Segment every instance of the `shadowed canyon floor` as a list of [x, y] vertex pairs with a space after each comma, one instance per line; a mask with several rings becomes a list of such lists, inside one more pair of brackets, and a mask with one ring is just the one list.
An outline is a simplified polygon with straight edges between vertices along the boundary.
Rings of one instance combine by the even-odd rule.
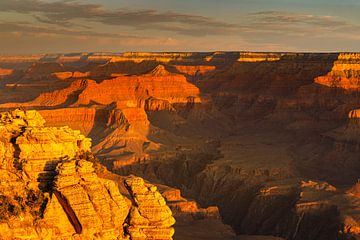
[[[20, 108], [24, 110], [37, 110], [46, 121], [44, 128], [67, 126], [92, 139], [92, 152], [108, 170], [99, 165], [98, 177], [117, 183], [120, 187], [120, 193], [128, 199], [134, 198], [129, 192], [130, 185], [123, 184], [129, 174], [138, 175], [156, 186], [176, 218], [174, 239], [276, 239], [303, 240], [360, 239], [360, 201], [359, 197], [360, 161], [360, 114], [360, 54], [354, 53], [329, 54], [305, 53], [278, 53], [214, 52], [209, 53], [134, 53], [112, 54], [104, 53], [0, 57], [0, 110], [6, 111]], [[54, 167], [38, 165], [29, 174], [56, 168], [61, 162], [59, 158], [30, 148], [34, 145], [33, 139], [22, 132], [17, 144], [32, 154], [53, 162]], [[139, 216], [134, 209], [125, 221], [135, 231], [124, 228], [133, 240], [139, 228], [132, 220], [130, 215]], [[99, 227], [88, 234], [102, 234], [103, 230]], [[66, 153], [67, 157], [75, 161], [75, 157]], [[15, 159], [24, 157], [15, 155]]]

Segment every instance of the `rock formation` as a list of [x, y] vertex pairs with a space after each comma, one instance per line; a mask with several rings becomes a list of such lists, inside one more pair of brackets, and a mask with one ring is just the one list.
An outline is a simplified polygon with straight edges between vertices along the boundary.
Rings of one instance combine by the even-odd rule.
[[320, 76], [315, 79], [315, 83], [321, 84], [329, 87], [355, 90], [359, 88], [360, 84], [359, 80], [360, 76], [360, 67], [359, 62], [360, 58], [360, 54], [349, 54], [341, 53], [338, 58], [337, 61], [335, 61], [331, 71], [325, 76]]
[[0, 68], [0, 78], [7, 76], [12, 74], [14, 70], [12, 69], [4, 69]]
[[[136, 174], [149, 181], [180, 189], [183, 195], [194, 200], [183, 200], [175, 190], [163, 191], [164, 195], [177, 220], [175, 237], [206, 239], [211, 235], [223, 239], [231, 238], [233, 233], [218, 219], [219, 215], [238, 234], [272, 235], [291, 240], [352, 239], [358, 237], [359, 205], [358, 190], [360, 141], [358, 75], [359, 55], [354, 53], [262, 53], [240, 52], [210, 52], [200, 53], [91, 53], [4, 57], [0, 58], [0, 68], [15, 69], [13, 73], [3, 78], [0, 84], [0, 108], [8, 110], [21, 106], [39, 111], [47, 121], [44, 128], [55, 126], [54, 133], [66, 131], [69, 141], [61, 140], [67, 146], [80, 136], [67, 128], [58, 128], [66, 125], [93, 139], [93, 152], [109, 170], [122, 175]], [[20, 145], [25, 152], [32, 139], [39, 142], [37, 154], [22, 154], [27, 160], [15, 162], [18, 167], [39, 169], [43, 166], [35, 157], [50, 153], [38, 150], [51, 144], [58, 146], [59, 142], [43, 138], [43, 131], [17, 128], [20, 135], [1, 144], [10, 146], [0, 150], [7, 156], [20, 156]], [[46, 165], [46, 171], [29, 173], [33, 188], [54, 189], [54, 184], [43, 185], [41, 181], [34, 183], [34, 178], [54, 183], [57, 175], [56, 167], [68, 158], [55, 150], [53, 162]], [[145, 221], [139, 207], [130, 193], [132, 184], [123, 187], [122, 195], [132, 201], [132, 214], [142, 223], [137, 227], [128, 223], [123, 229], [132, 229], [138, 237], [155, 225], [153, 221]], [[146, 181], [141, 189], [151, 195], [151, 188]], [[75, 174], [82, 165], [75, 156]], [[7, 179], [17, 179], [14, 175], [6, 173]], [[123, 178], [117, 181], [119, 186], [125, 184]]]
[[150, 97], [152, 97], [165, 100], [171, 103], [187, 103], [191, 101], [199, 102], [199, 89], [192, 84], [188, 83], [185, 77], [181, 75], [172, 74], [166, 71], [162, 65], [159, 65], [149, 73], [141, 76], [125, 76], [112, 79], [106, 80], [98, 84], [94, 81], [89, 81], [87, 86], [79, 95], [76, 105], [87, 105], [93, 102], [100, 104], [109, 104], [113, 102], [119, 102], [126, 106], [132, 103], [138, 106], [141, 99], [145, 100]]
[[161, 194], [157, 190], [156, 186], [149, 184], [145, 184], [143, 179], [135, 177], [125, 180], [125, 184], [128, 188], [133, 197], [135, 203], [132, 207], [129, 215], [130, 221], [127, 231], [132, 239], [136, 240], [147, 239], [154, 239], [165, 240], [174, 234], [174, 230], [170, 227], [175, 224], [175, 219], [172, 217], [172, 213]]
[[37, 111], [29, 111], [16, 110], [11, 112], [0, 113], [0, 130], [1, 134], [0, 145], [1, 179], [0, 192], [1, 204], [0, 239], [138, 239], [171, 239], [174, 232], [172, 226], [175, 222], [171, 212], [164, 199], [154, 186], [137, 177], [128, 177], [125, 181], [128, 191], [126, 196], [122, 195], [117, 184], [113, 181], [101, 178], [96, 174], [94, 163], [98, 165], [90, 152], [91, 140], [68, 127], [44, 127], [45, 121]]
[[217, 68], [214, 66], [208, 66], [204, 65], [200, 66], [196, 66], [178, 65], [174, 65], [175, 69], [181, 73], [192, 76], [201, 75], [203, 75], [210, 72], [215, 70]]
[[73, 78], [84, 78], [89, 77], [89, 73], [88, 72], [82, 73], [84, 72], [54, 72], [56, 73], [52, 73], [52, 76], [61, 80], [67, 80]]
[[272, 61], [278, 61], [282, 58], [280, 57], [284, 54], [268, 53], [240, 53], [240, 58], [237, 60], [240, 62], [255, 62]]

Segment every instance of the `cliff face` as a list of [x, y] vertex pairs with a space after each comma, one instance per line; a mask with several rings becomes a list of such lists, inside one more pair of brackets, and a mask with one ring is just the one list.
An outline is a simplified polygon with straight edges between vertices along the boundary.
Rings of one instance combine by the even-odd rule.
[[335, 61], [333, 67], [329, 73], [325, 76], [321, 76], [315, 79], [315, 83], [316, 83], [330, 87], [335, 87], [345, 89], [350, 89], [355, 90], [359, 88], [360, 67], [359, 62], [360, 58], [360, 54], [343, 54], [345, 53], [339, 55], [338, 59]]
[[[113, 102], [120, 102], [126, 105], [128, 101], [137, 101], [144, 100], [150, 97], [152, 97], [165, 100], [171, 103], [188, 103], [192, 97], [199, 103], [199, 89], [193, 85], [187, 82], [185, 77], [181, 75], [172, 74], [166, 71], [162, 65], [159, 65], [149, 73], [141, 76], [125, 76], [112, 79], [106, 80], [98, 84], [94, 82], [89, 82], [88, 86], [79, 95], [78, 99], [76, 102], [77, 105], [86, 105], [92, 102], [95, 102], [99, 104], [109, 104]], [[136, 102], [134, 103], [138, 105], [140, 103]]]
[[128, 177], [124, 181], [127, 190], [127, 196], [122, 195], [119, 190], [119, 186], [113, 181], [100, 178], [96, 173], [93, 162], [88, 161], [94, 158], [90, 152], [91, 140], [68, 127], [44, 127], [45, 120], [35, 111], [26, 111], [17, 110], [0, 114], [0, 127], [1, 135], [0, 144], [1, 180], [1, 200], [0, 239], [7, 239], [95, 239], [171, 239], [174, 232], [172, 226], [175, 222], [171, 211], [155, 186], [145, 183], [142, 179], [135, 177]]
[[[239, 234], [274, 235], [289, 239], [351, 239], [358, 235], [359, 217], [358, 211], [359, 205], [356, 182], [359, 178], [359, 96], [357, 87], [359, 58], [358, 54], [215, 52], [211, 53], [131, 53], [113, 54], [97, 53], [72, 56], [60, 55], [46, 55], [37, 60], [26, 59], [18, 63], [0, 61], [0, 67], [17, 70], [0, 82], [0, 108], [12, 108], [23, 105], [26, 109], [38, 109], [47, 122], [46, 126], [60, 127], [66, 125], [93, 139], [93, 151], [111, 171], [125, 175], [136, 173], [148, 180], [179, 188], [185, 196], [196, 200], [200, 205], [183, 199], [172, 191], [164, 195], [179, 221], [175, 226], [181, 230], [174, 235], [187, 239], [191, 238], [206, 239], [211, 235], [224, 239], [233, 237], [225, 225], [209, 215], [218, 215], [211, 205], [216, 205], [221, 218]], [[25, 151], [33, 139], [40, 142], [40, 148], [50, 146], [42, 140], [43, 131], [27, 129], [25, 136], [6, 144], [18, 143], [12, 152], [20, 153], [19, 146]], [[133, 204], [129, 211], [142, 226], [127, 225], [125, 232], [133, 231], [134, 237], [142, 237], [135, 231], [149, 232], [154, 219], [145, 220], [137, 215], [142, 207]], [[57, 174], [55, 170], [66, 156], [54, 150], [54, 162], [45, 167], [50, 169], [38, 174], [54, 182]], [[123, 178], [116, 181], [128, 192], [122, 195], [126, 198], [133, 186], [146, 194], [155, 195], [146, 183], [144, 188], [125, 183]], [[28, 168], [42, 168], [41, 164], [35, 162], [37, 156], [43, 157], [47, 154], [37, 150], [36, 154], [23, 154], [29, 163]], [[62, 140], [68, 149], [78, 134], [64, 128], [53, 132], [69, 131], [69, 142]], [[158, 228], [158, 234], [171, 233], [171, 229]], [[76, 177], [81, 164], [76, 159], [74, 170]], [[173, 220], [161, 219], [165, 226]], [[4, 154], [14, 155], [10, 150], [4, 150]], [[203, 229], [194, 235], [196, 228]], [[94, 224], [98, 230], [98, 219]]]
[[[68, 105], [76, 101], [77, 97], [77, 95], [85, 89], [88, 84], [88, 80], [77, 80], [73, 82], [69, 86], [63, 89], [57, 90], [50, 92], [40, 93], [38, 97], [32, 101], [31, 101], [27, 103], [22, 103], [22, 106], [27, 107], [25, 106], [44, 107], [50, 107], [55, 106], [59, 107]], [[3, 106], [15, 106], [19, 105], [16, 103], [12, 103], [14, 104], [6, 104]]]
[[77, 71], [73, 72], [56, 72], [52, 73], [52, 77], [53, 76], [58, 79], [63, 80], [65, 80], [73, 78], [73, 79], [80, 78], [84, 78], [89, 77], [89, 73], [87, 72], [80, 72]]
[[215, 70], [217, 68], [214, 66], [208, 66], [204, 65], [198, 66], [178, 65], [174, 65], [175, 69], [181, 73], [191, 76], [205, 75], [206, 74], [211, 72]]
[[240, 62], [254, 62], [279, 61], [284, 54], [268, 53], [240, 53], [240, 58], [237, 60]]

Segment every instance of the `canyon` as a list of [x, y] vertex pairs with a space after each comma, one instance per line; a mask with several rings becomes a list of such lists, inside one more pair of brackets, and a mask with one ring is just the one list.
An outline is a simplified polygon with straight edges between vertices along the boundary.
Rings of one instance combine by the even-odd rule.
[[[0, 221], [1, 237], [7, 239], [23, 236], [27, 239], [51, 239], [55, 237], [82, 239], [208, 239], [273, 239], [302, 240], [360, 239], [360, 200], [359, 196], [360, 162], [360, 105], [360, 55], [356, 53], [261, 53], [239, 52], [177, 53], [93, 53], [20, 56], [0, 56], [0, 113], [0, 129], [3, 133], [0, 142], [0, 157], [3, 173], [1, 195], [5, 205], [18, 210]], [[36, 204], [13, 200], [24, 199], [36, 194]], [[12, 186], [22, 190], [15, 197], [11, 191]], [[79, 198], [88, 200], [78, 203]], [[57, 226], [56, 217], [62, 224]]]

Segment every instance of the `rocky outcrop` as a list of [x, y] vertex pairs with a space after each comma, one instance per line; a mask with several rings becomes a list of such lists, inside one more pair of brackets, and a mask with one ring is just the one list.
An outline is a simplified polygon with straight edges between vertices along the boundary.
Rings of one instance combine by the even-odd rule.
[[214, 66], [209, 66], [205, 65], [197, 66], [179, 65], [175, 65], [174, 68], [179, 72], [186, 75], [191, 76], [195, 76], [204, 75], [211, 72], [215, 70], [217, 68]]
[[349, 193], [353, 194], [358, 197], [360, 198], [360, 178], [357, 183], [349, 190]]
[[[36, 76], [29, 74], [29, 79], [18, 78], [13, 74], [3, 79], [4, 91], [0, 91], [0, 102], [19, 102], [0, 106], [4, 108], [25, 105], [29, 108], [40, 109], [49, 125], [59, 127], [66, 124], [93, 138], [95, 153], [109, 169], [121, 173], [137, 173], [151, 182], [160, 182], [180, 189], [186, 197], [194, 198], [199, 205], [191, 201], [172, 201], [170, 207], [192, 223], [192, 228], [183, 227], [183, 233], [203, 229], [195, 238], [208, 237], [206, 229], [217, 225], [215, 236], [224, 230], [223, 226], [207, 215], [209, 206], [217, 205], [222, 219], [240, 234], [260, 234], [281, 236], [287, 239], [313, 239], [350, 238], [356, 234], [359, 220], [357, 212], [359, 203], [354, 184], [359, 178], [359, 123], [358, 119], [359, 97], [356, 86], [359, 57], [355, 54], [215, 52], [211, 53], [98, 53], [63, 55], [59, 54], [47, 55], [23, 74], [34, 72]], [[13, 144], [14, 140], [2, 143], [1, 156], [12, 156], [14, 152], [19, 152]], [[87, 79], [74, 79], [73, 72], [89, 73]], [[87, 83], [72, 90], [68, 86], [77, 86], [81, 80]], [[55, 70], [64, 81], [51, 75]], [[204, 217], [203, 221], [193, 221], [196, 216]], [[203, 149], [202, 144], [218, 142]], [[11, 64], [6, 63], [2, 68], [14, 68]], [[329, 182], [336, 190], [324, 186]]]
[[272, 61], [279, 61], [281, 57], [284, 54], [268, 53], [250, 53], [243, 52], [245, 53], [240, 53], [240, 58], [237, 60], [240, 62], [255, 62]]
[[65, 80], [73, 78], [84, 78], [89, 77], [89, 73], [87, 72], [80, 72], [76, 71], [74, 72], [57, 72], [50, 74], [53, 76], [58, 79], [63, 80]]
[[150, 72], [145, 75], [150, 76], [156, 77], [157, 75], [158, 77], [163, 76], [167, 76], [171, 75], [171, 73], [167, 71], [164, 65], [159, 65], [157, 66], [152, 70]]
[[154, 61], [158, 62], [167, 63], [173, 61], [185, 61], [188, 59], [196, 58], [196, 55], [200, 55], [201, 54], [191, 53], [157, 53], [135, 52], [127, 52], [122, 54], [120, 55], [122, 56], [116, 56], [112, 57], [111, 61], [113, 62], [130, 61], [140, 62], [145, 61]]
[[[86, 236], [97, 236], [101, 239], [109, 239], [124, 238], [123, 224], [128, 214], [130, 205], [120, 193], [116, 184], [111, 181], [98, 178], [92, 163], [84, 160], [63, 162], [58, 165], [56, 169], [57, 174], [54, 183], [54, 193], [53, 197], [62, 205], [65, 212], [72, 224], [76, 233]], [[47, 213], [45, 209], [45, 221]], [[61, 226], [58, 227], [61, 231]]]
[[64, 65], [60, 63], [50, 62], [38, 62], [33, 64], [27, 69], [26, 73], [25, 71], [24, 79], [39, 79], [50, 76], [53, 72], [63, 72], [64, 70]]
[[171, 239], [174, 232], [172, 226], [175, 222], [171, 212], [164, 199], [154, 186], [145, 182], [140, 178], [132, 176], [125, 179], [125, 183], [129, 190], [125, 195], [121, 194], [117, 183], [111, 180], [100, 178], [95, 171], [100, 165], [90, 152], [91, 140], [68, 127], [44, 127], [45, 121], [37, 111], [28, 111], [16, 110], [0, 114], [0, 130], [1, 134], [0, 147], [1, 176], [0, 181], [0, 238], [5, 240], [16, 239], [143, 239]]
[[33, 100], [23, 103], [16, 102], [10, 103], [0, 104], [0, 108], [8, 109], [15, 108], [19, 106], [26, 107], [38, 108], [51, 107], [63, 107], [71, 104], [77, 101], [78, 95], [85, 89], [88, 84], [87, 80], [79, 80], [74, 81], [68, 86], [62, 89], [48, 92], [42, 92]]
[[350, 90], [355, 90], [359, 89], [360, 83], [360, 66], [359, 62], [360, 58], [360, 54], [341, 53], [338, 57], [333, 66], [331, 70], [327, 75], [318, 77], [315, 79], [315, 83], [334, 88], [340, 88]]
[[122, 159], [123, 162], [127, 159], [136, 161], [136, 159], [143, 159], [148, 157], [147, 151], [156, 150], [159, 146], [148, 138], [151, 126], [144, 108], [131, 107], [129, 108], [120, 108], [115, 106], [114, 108], [108, 111], [106, 126], [105, 130], [94, 146], [92, 151], [96, 152], [99, 157], [105, 157], [107, 163], [111, 165], [111, 162], [116, 159]]
[[127, 230], [129, 232], [131, 239], [135, 240], [148, 239], [152, 239], [165, 240], [171, 238], [174, 233], [174, 229], [170, 227], [175, 224], [175, 220], [172, 216], [170, 208], [166, 205], [166, 201], [158, 191], [156, 186], [149, 184], [145, 184], [144, 180], [140, 178], [135, 177], [125, 180], [125, 184], [134, 198], [134, 204], [131, 209], [129, 217], [130, 221]]
[[39, 61], [39, 60], [44, 56], [40, 54], [38, 55], [19, 55], [9, 56], [11, 55], [4, 56], [0, 56], [0, 63], [2, 68], [12, 68], [25, 69], [32, 65], [34, 63]]
[[[53, 126], [58, 127], [66, 125], [73, 129], [80, 130], [80, 132], [86, 136], [90, 136], [95, 127], [102, 128], [98, 125], [105, 125], [105, 116], [100, 116], [99, 118], [96, 108], [78, 108], [60, 108], [48, 110], [37, 110], [46, 121], [46, 126]], [[98, 123], [99, 119], [102, 120], [101, 123]]]
[[40, 94], [37, 98], [28, 104], [24, 104], [24, 106], [54, 106], [69, 105], [73, 102], [75, 102], [79, 93], [85, 89], [89, 81], [85, 80], [77, 80], [73, 82], [72, 82], [70, 86], [66, 88], [60, 90], [56, 90], [52, 92], [44, 93]]
[[14, 110], [16, 111], [0, 113], [0, 128], [3, 138], [2, 144], [5, 148], [3, 164], [7, 167], [12, 167], [9, 163], [14, 162], [15, 168], [19, 169], [26, 175], [30, 182], [39, 184], [42, 189], [51, 184], [54, 175], [54, 171], [58, 163], [66, 159], [73, 159], [81, 153], [90, 151], [91, 144], [91, 140], [81, 135], [79, 131], [75, 131], [67, 127], [56, 128], [52, 127], [44, 127], [45, 121], [37, 111], [28, 111]]
[[87, 105], [93, 102], [100, 104], [110, 104], [114, 102], [119, 102], [124, 104], [125, 106], [127, 102], [135, 102], [138, 106], [140, 100], [144, 100], [150, 97], [166, 100], [171, 103], [181, 103], [185, 104], [194, 99], [195, 102], [200, 102], [199, 93], [199, 89], [191, 83], [188, 83], [185, 77], [181, 75], [171, 74], [165, 71], [163, 67], [156, 67], [154, 70], [147, 74], [139, 76], [125, 76], [112, 79], [106, 80], [98, 84], [94, 81], [88, 82], [88, 84], [79, 96], [76, 102], [77, 105]]

